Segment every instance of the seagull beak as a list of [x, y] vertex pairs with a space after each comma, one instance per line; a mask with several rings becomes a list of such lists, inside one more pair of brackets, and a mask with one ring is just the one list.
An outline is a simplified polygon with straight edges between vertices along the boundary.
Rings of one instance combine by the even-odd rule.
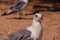
[[42, 22], [40, 21], [43, 20], [43, 17], [39, 19], [38, 22]]
[[41, 20], [43, 20], [43, 16], [42, 14]]
[[43, 17], [40, 19], [43, 20]]
[[43, 16], [37, 21], [41, 22], [42, 19], [43, 21]]

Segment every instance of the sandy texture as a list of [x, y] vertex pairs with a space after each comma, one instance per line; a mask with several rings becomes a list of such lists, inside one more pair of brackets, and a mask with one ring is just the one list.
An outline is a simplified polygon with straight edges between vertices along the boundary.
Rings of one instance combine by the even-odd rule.
[[[49, 12], [45, 11], [47, 12], [41, 12], [43, 15], [42, 25], [43, 29], [43, 34], [42, 32], [43, 36], [42, 34], [42, 40], [60, 40], [60, 12]], [[1, 39], [5, 38], [10, 34], [18, 30], [20, 30], [29, 26], [30, 24], [31, 26], [32, 20], [28, 19], [21, 19], [23, 20], [13, 19], [14, 18], [18, 18], [19, 16], [18, 11], [16, 14], [12, 14], [7, 16], [2, 17], [1, 15], [0, 18], [0, 40], [3, 40]], [[33, 15], [24, 16], [26, 15], [24, 14], [29, 14], [29, 13], [32, 9], [32, 5], [34, 4], [30, 4], [24, 11], [23, 9], [23, 16], [21, 17], [28, 18], [33, 18]], [[11, 4], [9, 4], [1, 3], [0, 6], [0, 15], [10, 8]], [[28, 11], [28, 9], [29, 9], [29, 10]]]

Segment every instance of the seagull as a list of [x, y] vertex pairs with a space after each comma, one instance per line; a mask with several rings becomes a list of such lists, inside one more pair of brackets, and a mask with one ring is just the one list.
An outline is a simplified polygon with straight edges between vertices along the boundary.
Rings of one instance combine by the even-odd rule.
[[22, 15], [21, 11], [27, 6], [28, 2], [28, 0], [15, 0], [15, 2], [10, 9], [3, 13], [1, 16], [5, 16], [16, 12], [19, 11], [19, 15]]
[[42, 31], [41, 21], [42, 15], [41, 13], [36, 13], [34, 16], [33, 20], [31, 25], [26, 28], [19, 30], [16, 32], [12, 34], [8, 35], [9, 36], [5, 39], [3, 40], [36, 40], [42, 35], [40, 35]]

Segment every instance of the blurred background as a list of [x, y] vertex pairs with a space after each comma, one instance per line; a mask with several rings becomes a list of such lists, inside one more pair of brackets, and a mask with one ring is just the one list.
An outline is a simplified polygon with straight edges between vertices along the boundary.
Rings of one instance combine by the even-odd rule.
[[[0, 40], [2, 40], [8, 36], [10, 34], [15, 32], [16, 31], [20, 30], [29, 26], [30, 24], [31, 26], [32, 21], [33, 17], [33, 15], [26, 15], [24, 14], [29, 14], [33, 12], [35, 10], [39, 10], [41, 14], [43, 14], [42, 26], [43, 30], [42, 36], [41, 40], [60, 40], [60, 0], [29, 0], [29, 4], [28, 5], [22, 12], [23, 16], [20, 16], [27, 19], [20, 19], [22, 20], [18, 19], [14, 19], [14, 18], [18, 18], [19, 16], [18, 11], [17, 13], [6, 16], [2, 17], [1, 15], [0, 18]], [[6, 11], [13, 5], [15, 0], [0, 0], [0, 15]], [[31, 18], [32, 18], [32, 19], [28, 19]], [[29, 21], [29, 24], [28, 23]]]

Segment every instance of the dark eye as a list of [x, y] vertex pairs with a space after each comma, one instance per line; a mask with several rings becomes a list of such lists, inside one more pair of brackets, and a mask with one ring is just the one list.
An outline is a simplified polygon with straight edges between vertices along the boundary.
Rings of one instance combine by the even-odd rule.
[[36, 14], [35, 17], [38, 17]]

